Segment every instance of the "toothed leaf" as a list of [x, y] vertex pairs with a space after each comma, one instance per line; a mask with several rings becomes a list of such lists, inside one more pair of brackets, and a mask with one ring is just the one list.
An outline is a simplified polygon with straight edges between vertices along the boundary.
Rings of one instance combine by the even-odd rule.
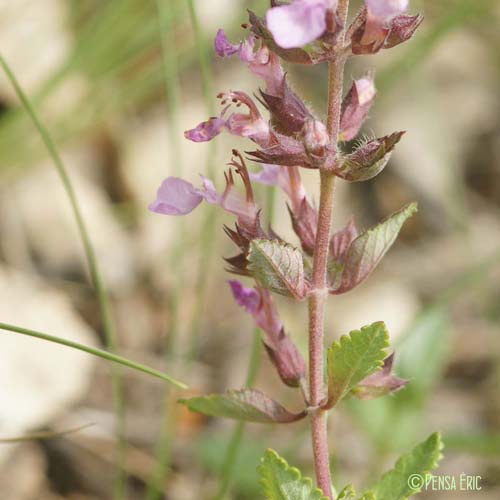
[[382, 368], [386, 353], [385, 349], [389, 346], [389, 336], [385, 324], [381, 321], [354, 331], [350, 332], [349, 336], [343, 335], [338, 342], [334, 342], [328, 351], [327, 356], [328, 378], [328, 406], [332, 407], [336, 404], [364, 379]]
[[185, 399], [181, 399], [179, 402], [187, 406], [190, 410], [210, 416], [227, 418], [257, 423], [290, 423], [299, 420], [305, 416], [305, 413], [295, 414], [290, 412], [278, 403], [259, 391], [252, 389], [239, 390], [229, 391], [224, 394], [216, 394]]
[[288, 244], [275, 240], [252, 240], [250, 248], [250, 252], [248, 258], [249, 263], [248, 268], [254, 278], [258, 281], [261, 286], [281, 295], [292, 296], [301, 301], [305, 296], [305, 284], [303, 258], [301, 252], [297, 249]]
[[311, 479], [307, 477], [302, 477], [301, 472], [296, 468], [292, 467], [272, 449], [268, 449], [265, 453], [258, 468], [264, 495], [267, 500], [328, 500], [328, 498], [322, 493], [320, 489], [314, 487]]
[[[430, 472], [437, 468], [439, 462], [442, 457], [441, 451], [443, 447], [443, 444], [439, 433], [434, 433], [425, 441], [417, 446], [409, 453], [401, 457], [397, 462], [394, 469], [384, 474], [378, 483], [363, 495], [360, 500], [405, 500], [421, 491], [426, 477]], [[416, 477], [415, 483], [411, 479], [412, 475]]]

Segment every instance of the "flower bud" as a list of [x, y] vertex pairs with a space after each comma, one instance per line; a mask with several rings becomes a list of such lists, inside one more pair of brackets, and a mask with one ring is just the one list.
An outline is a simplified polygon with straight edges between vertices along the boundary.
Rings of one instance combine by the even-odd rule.
[[326, 153], [326, 149], [330, 140], [326, 126], [320, 121], [312, 119], [306, 121], [303, 130], [303, 138], [306, 151], [311, 155], [318, 157], [324, 157]]

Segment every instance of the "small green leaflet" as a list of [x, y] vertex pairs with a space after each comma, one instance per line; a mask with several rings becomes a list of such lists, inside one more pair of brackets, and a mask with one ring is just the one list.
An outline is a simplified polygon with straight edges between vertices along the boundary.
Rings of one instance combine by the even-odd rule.
[[[412, 452], [402, 456], [397, 462], [394, 469], [384, 474], [378, 483], [363, 495], [360, 500], [405, 500], [421, 491], [426, 475], [436, 468], [442, 456], [441, 452], [443, 444], [439, 433], [434, 433], [425, 441], [414, 448]], [[413, 482], [411, 478], [417, 478]]]
[[342, 336], [339, 342], [334, 342], [328, 350], [327, 357], [328, 381], [328, 407], [330, 408], [334, 406], [364, 379], [381, 368], [386, 354], [385, 350], [389, 345], [389, 336], [385, 324], [381, 322], [377, 322], [352, 332], [347, 336]]
[[266, 500], [328, 500], [328, 498], [322, 493], [320, 489], [314, 487], [311, 479], [307, 477], [302, 477], [301, 472], [296, 468], [289, 466], [287, 462], [272, 449], [268, 449], [262, 459], [258, 469], [263, 489], [264, 496]]
[[184, 399], [178, 401], [187, 406], [190, 410], [210, 416], [228, 418], [250, 422], [259, 423], [290, 423], [304, 418], [306, 414], [305, 411], [299, 414], [291, 413], [278, 403], [259, 391], [252, 389], [238, 390], [228, 391], [224, 394], [215, 394]]
[[264, 287], [276, 293], [287, 296], [291, 296], [301, 301], [305, 296], [306, 288], [305, 283], [303, 257], [299, 250], [288, 244], [280, 242], [276, 240], [267, 240], [261, 239], [251, 241], [250, 252], [248, 258], [249, 263], [248, 268], [254, 278]]

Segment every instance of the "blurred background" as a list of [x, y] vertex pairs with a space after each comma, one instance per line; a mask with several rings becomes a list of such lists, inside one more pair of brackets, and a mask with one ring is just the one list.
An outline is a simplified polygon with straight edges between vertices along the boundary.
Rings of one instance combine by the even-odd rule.
[[[237, 59], [218, 60], [211, 49], [216, 29], [224, 27], [234, 42], [244, 37], [245, 7], [263, 14], [269, 3], [264, 0], [0, 0], [0, 53], [5, 57], [54, 140], [73, 182], [111, 301], [118, 353], [187, 381], [190, 395], [241, 387], [248, 380], [292, 409], [301, 405], [296, 393], [282, 387], [260, 346], [249, 317], [232, 301], [222, 258], [235, 252], [221, 228], [232, 220], [206, 205], [183, 219], [167, 219], [146, 210], [166, 175], [180, 175], [197, 184], [199, 173], [210, 174], [220, 189], [232, 146], [248, 150], [248, 144], [223, 135], [209, 145], [185, 142], [182, 132], [217, 112], [215, 93], [233, 88], [253, 93], [259, 83]], [[426, 492], [421, 499], [500, 499], [500, 34], [500, 5], [494, 0], [412, 0], [412, 11], [425, 14], [425, 23], [411, 42], [374, 57], [360, 57], [348, 65], [347, 77], [358, 77], [375, 68], [379, 96], [364, 130], [368, 136], [407, 130], [386, 171], [369, 184], [337, 183], [335, 228], [343, 227], [352, 213], [363, 228], [416, 199], [421, 211], [406, 226], [399, 240], [369, 281], [353, 293], [330, 299], [327, 320], [328, 342], [371, 321], [386, 320], [397, 354], [397, 373], [412, 381], [402, 393], [371, 402], [349, 401], [331, 417], [330, 436], [335, 486], [353, 482], [359, 491], [431, 431], [442, 431], [446, 447], [439, 474], [480, 475], [481, 492]], [[256, 466], [266, 447], [272, 447], [307, 474], [313, 474], [307, 422], [278, 427], [246, 425], [194, 415], [175, 403], [185, 393], [145, 375], [122, 369], [125, 405], [120, 417], [114, 410], [111, 365], [80, 352], [2, 331], [0, 335], [0, 439], [29, 438], [0, 445], [0, 499], [11, 500], [165, 499], [176, 500], [228, 498], [246, 500], [260, 498]], [[5, 74], [0, 77], [0, 320], [95, 346], [105, 346], [105, 332], [73, 214], [51, 158]], [[323, 117], [326, 95], [326, 67], [288, 68], [292, 84], [318, 114]], [[283, 198], [262, 190], [257, 195], [276, 231], [295, 243]], [[306, 308], [278, 300], [285, 327], [302, 349], [306, 349]], [[303, 174], [312, 197], [318, 199], [315, 172]], [[127, 477], [116, 480], [116, 462], [122, 462]], [[92, 423], [90, 427], [61, 436], [59, 432]], [[41, 431], [47, 439], [28, 439]]]

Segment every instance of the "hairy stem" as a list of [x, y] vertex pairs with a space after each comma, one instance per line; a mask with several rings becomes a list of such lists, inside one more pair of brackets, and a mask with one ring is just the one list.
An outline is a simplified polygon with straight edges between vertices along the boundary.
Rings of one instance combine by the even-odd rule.
[[[312, 443], [317, 484], [328, 498], [333, 498], [332, 494], [327, 433], [327, 412], [319, 408], [325, 395], [324, 384], [324, 321], [326, 300], [328, 296], [327, 285], [327, 271], [328, 251], [331, 228], [335, 178], [333, 173], [322, 170], [320, 174], [320, 199], [313, 267], [313, 290], [309, 299], [309, 357], [310, 371], [309, 376], [310, 394]], [[343, 48], [344, 42], [344, 35], [342, 34], [329, 68], [329, 82], [327, 127], [331, 142], [336, 152], [340, 126], [341, 109], [345, 60]], [[345, 29], [349, 0], [340, 0], [339, 5], [339, 17], [343, 22], [343, 33]]]

